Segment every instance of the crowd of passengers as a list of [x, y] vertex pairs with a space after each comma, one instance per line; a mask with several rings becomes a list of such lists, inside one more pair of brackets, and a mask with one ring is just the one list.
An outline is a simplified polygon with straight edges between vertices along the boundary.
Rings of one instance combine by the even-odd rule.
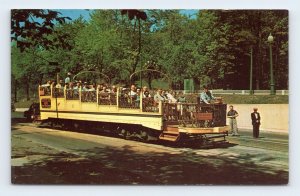
[[[99, 91], [99, 99], [104, 102], [107, 100], [111, 100], [116, 98], [117, 89], [116, 85], [109, 86], [108, 84], [90, 84], [86, 82], [80, 80], [71, 82], [70, 77], [71, 73], [68, 73], [68, 77], [64, 80], [66, 81], [61, 80], [57, 83], [54, 81], [49, 80], [45, 85], [41, 85], [46, 90], [45, 95], [50, 95], [50, 86], [54, 87], [54, 91], [58, 97], [64, 97], [64, 90], [66, 90], [66, 95], [67, 99], [79, 99], [79, 90], [81, 89], [82, 96], [81, 100], [87, 102], [96, 102], [97, 97], [96, 92]], [[181, 103], [186, 102], [186, 98], [182, 92], [177, 93], [177, 95], [175, 91], [168, 91], [160, 89], [153, 91], [149, 91], [147, 86], [140, 88], [135, 85], [131, 85], [130, 88], [122, 87], [118, 87], [120, 95], [120, 100], [133, 106], [138, 107], [140, 102], [140, 95], [146, 100], [148, 98], [158, 105], [159, 101], [172, 103], [181, 102]]]

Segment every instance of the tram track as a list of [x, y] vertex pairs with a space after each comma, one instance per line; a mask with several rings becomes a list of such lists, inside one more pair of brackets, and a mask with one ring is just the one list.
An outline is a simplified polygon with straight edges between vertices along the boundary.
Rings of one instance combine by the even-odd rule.
[[[126, 146], [138, 153], [149, 152], [155, 152], [173, 154], [181, 154], [188, 157], [193, 161], [193, 156], [210, 157], [219, 157], [223, 159], [233, 158], [242, 162], [248, 159], [248, 155], [258, 164], [263, 164], [271, 166], [277, 166], [274, 168], [283, 168], [284, 170], [288, 170], [288, 143], [274, 138], [270, 141], [266, 142], [267, 139], [259, 140], [261, 139], [254, 139], [248, 136], [232, 137], [227, 137], [229, 143], [224, 146], [219, 146], [207, 148], [180, 146], [173, 145], [170, 143], [165, 143], [164, 141], [148, 142], [147, 143], [133, 140], [126, 140], [102, 134], [98, 134], [93, 131], [90, 131], [94, 133], [84, 132], [76, 132], [71, 130], [67, 131], [54, 128], [39, 127], [35, 124], [24, 124], [26, 123], [15, 126], [21, 131], [13, 134], [20, 137], [28, 138], [27, 137], [32, 139], [39, 143], [70, 153], [79, 155], [76, 150], [71, 150], [74, 148], [72, 144], [54, 143], [49, 143], [49, 139], [45, 140], [39, 138], [50, 138], [50, 140], [57, 140], [54, 138], [65, 138], [68, 140], [74, 140], [74, 143], [91, 142], [90, 146], [109, 146], [120, 150]], [[282, 162], [281, 160], [287, 160]]]
[[[288, 152], [289, 145], [288, 140], [284, 139], [276, 138], [268, 138], [264, 137], [258, 138], [257, 139], [247, 135], [240, 135], [242, 136], [234, 137], [230, 136], [226, 137], [226, 140], [230, 143], [228, 144], [233, 144], [247, 147], [263, 149], [275, 151]], [[177, 151], [179, 149], [185, 149], [185, 147], [172, 146], [167, 143], [163, 142], [154, 142], [146, 143], [140, 142], [140, 145], [146, 144], [147, 145], [151, 145], [156, 148], [167, 148], [171, 151], [173, 151], [172, 149], [178, 149], [174, 151]], [[38, 123], [17, 123], [22, 126], [26, 126], [36, 128], [41, 128]], [[108, 136], [99, 132], [91, 130], [89, 130], [81, 133], [94, 134], [102, 136]], [[62, 131], [64, 131], [58, 128], [53, 128], [46, 126], [45, 128], [53, 130]], [[201, 148], [190, 148], [190, 147], [187, 149], [194, 150], [198, 150]], [[72, 132], [74, 131], [70, 130], [68, 131]]]

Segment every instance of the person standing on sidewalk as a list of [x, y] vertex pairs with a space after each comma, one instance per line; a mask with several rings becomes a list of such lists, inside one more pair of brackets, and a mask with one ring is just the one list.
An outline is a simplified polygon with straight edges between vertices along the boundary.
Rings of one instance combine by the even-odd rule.
[[236, 117], [238, 117], [239, 114], [238, 113], [236, 110], [234, 110], [232, 105], [230, 105], [229, 108], [230, 109], [227, 114], [227, 118], [229, 118], [229, 123], [232, 135], [233, 136], [239, 136], [238, 131]]
[[260, 115], [257, 111], [258, 111], [258, 108], [253, 108], [254, 112], [252, 113], [251, 114], [252, 123], [253, 127], [253, 136], [254, 138], [258, 138], [259, 136], [260, 118], [261, 120]]

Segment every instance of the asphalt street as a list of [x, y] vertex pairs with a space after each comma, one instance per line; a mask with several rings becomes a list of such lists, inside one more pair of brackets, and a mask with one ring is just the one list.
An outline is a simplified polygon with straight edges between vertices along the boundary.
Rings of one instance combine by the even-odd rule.
[[11, 169], [11, 179], [13, 184], [112, 184], [117, 185], [121, 184], [172, 185], [192, 185], [213, 184], [238, 185], [242, 184], [251, 185], [288, 184], [288, 135], [262, 131], [260, 139], [253, 139], [250, 130], [240, 130], [241, 137], [226, 137], [229, 142], [226, 146], [205, 149], [194, 147], [181, 147], [164, 142], [146, 143], [130, 140], [126, 140], [91, 131], [83, 132], [67, 131], [42, 127], [37, 124], [25, 122], [21, 120], [12, 120], [12, 127], [11, 138], [12, 142]]

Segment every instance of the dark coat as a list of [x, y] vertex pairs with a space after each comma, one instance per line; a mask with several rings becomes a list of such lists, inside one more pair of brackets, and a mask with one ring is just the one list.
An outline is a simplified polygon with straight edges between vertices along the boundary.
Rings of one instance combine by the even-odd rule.
[[[251, 112], [252, 125], [256, 125], [259, 124], [260, 126], [260, 118], [261, 120], [260, 115], [257, 111], [258, 116], [257, 114], [258, 117], [256, 119], [256, 116], [254, 112], [252, 114]], [[257, 121], [258, 119], [258, 123]]]

